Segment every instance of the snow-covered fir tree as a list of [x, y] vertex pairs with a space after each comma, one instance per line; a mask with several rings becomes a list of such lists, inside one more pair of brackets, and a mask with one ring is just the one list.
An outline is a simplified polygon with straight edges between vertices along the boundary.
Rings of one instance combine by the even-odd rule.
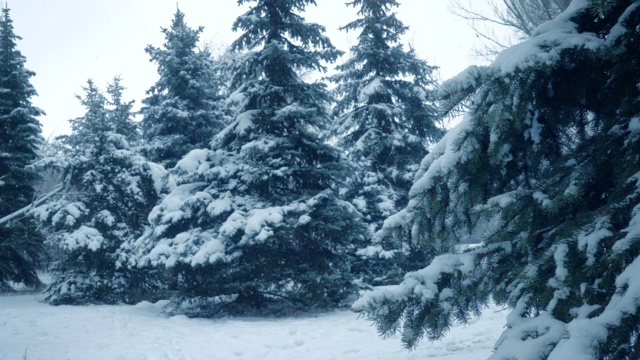
[[304, 309], [327, 309], [337, 307], [357, 290], [351, 272], [348, 254], [353, 252], [353, 240], [362, 241], [367, 234], [355, 208], [337, 197], [334, 188], [347, 169], [340, 152], [322, 141], [318, 133], [330, 122], [327, 110], [330, 98], [326, 85], [319, 82], [309, 83], [302, 80], [300, 74], [309, 71], [325, 71], [324, 63], [335, 61], [340, 53], [323, 34], [323, 26], [306, 22], [299, 14], [314, 0], [239, 0], [239, 5], [251, 4], [249, 10], [235, 21], [234, 28], [243, 32], [231, 47], [238, 52], [246, 50], [235, 63], [232, 100], [240, 102], [239, 111], [233, 122], [214, 138], [211, 150], [194, 150], [179, 162], [173, 171], [178, 186], [151, 213], [152, 228], [130, 247], [132, 258], [139, 266], [150, 264], [171, 267], [174, 272], [179, 296], [173, 301], [174, 311], [196, 316], [211, 316], [218, 314], [276, 313], [282, 314]]
[[43, 159], [39, 165], [57, 167], [62, 175], [63, 189], [43, 205], [31, 211], [42, 224], [49, 237], [49, 242], [61, 248], [63, 256], [53, 267], [53, 280], [46, 291], [45, 300], [53, 304], [128, 303], [153, 299], [161, 286], [155, 272], [117, 266], [120, 245], [124, 242], [136, 238], [142, 234], [150, 210], [157, 202], [162, 177], [167, 174], [160, 165], [149, 162], [131, 147], [130, 142], [135, 142], [137, 137], [136, 125], [132, 119], [132, 102], [123, 102], [121, 81], [117, 77], [108, 87], [106, 97], [90, 79], [84, 89], [84, 96], [77, 96], [86, 110], [85, 116], [71, 120], [72, 134], [61, 137], [65, 146], [62, 155]]
[[[363, 214], [372, 232], [379, 230], [384, 220], [407, 205], [408, 193], [421, 160], [427, 153], [427, 142], [433, 143], [441, 138], [443, 130], [437, 126], [435, 104], [435, 81], [432, 76], [434, 68], [418, 57], [413, 49], [406, 51], [400, 41], [407, 29], [392, 11], [400, 5], [394, 0], [355, 0], [346, 4], [358, 8], [359, 18], [340, 29], [348, 31], [359, 31], [358, 43], [351, 48], [351, 57], [343, 64], [337, 67], [339, 73], [329, 78], [337, 84], [336, 90], [339, 100], [334, 110], [337, 118], [330, 134], [357, 167], [347, 197]], [[400, 242], [375, 240], [369, 247], [360, 251], [366, 260], [358, 266], [366, 277], [378, 277], [377, 282], [400, 281], [402, 273], [424, 266], [425, 256], [419, 244], [409, 240]]]
[[35, 193], [34, 184], [38, 178], [37, 174], [30, 166], [38, 157], [38, 148], [43, 142], [40, 123], [36, 118], [44, 113], [32, 105], [31, 98], [37, 94], [29, 79], [36, 74], [24, 67], [26, 59], [17, 48], [17, 41], [21, 38], [15, 34], [9, 8], [5, 6], [2, 10], [0, 21], [0, 290], [9, 289], [8, 281], [22, 283], [30, 286], [39, 286], [40, 282], [35, 271], [42, 259], [42, 238], [29, 219], [16, 213], [33, 202]]
[[480, 313], [490, 299], [511, 309], [506, 328], [491, 359], [640, 359], [640, 304], [640, 61], [640, 1], [622, 0], [607, 1], [575, 0], [563, 14], [538, 28], [530, 40], [505, 50], [489, 67], [472, 67], [440, 88], [447, 109], [465, 104], [470, 107], [465, 119], [444, 138], [423, 161], [407, 207], [385, 223], [381, 236], [390, 236], [398, 228], [411, 229], [414, 238], [445, 252], [467, 237], [479, 237], [484, 245], [463, 253], [442, 254], [427, 267], [407, 275], [402, 284], [370, 293], [356, 303], [354, 307], [375, 321], [382, 333], [401, 332], [404, 345], [413, 348], [422, 337], [440, 339], [454, 322], [463, 322]]
[[169, 168], [190, 151], [199, 148], [208, 148], [212, 137], [228, 123], [220, 93], [225, 85], [220, 65], [215, 62], [208, 48], [198, 49], [198, 41], [203, 28], [193, 29], [186, 25], [184, 13], [177, 9], [170, 29], [162, 28], [166, 40], [163, 47], [159, 48], [149, 45], [145, 50], [158, 68], [159, 79], [147, 92], [148, 97], [142, 101], [142, 127], [147, 157], [151, 160]]

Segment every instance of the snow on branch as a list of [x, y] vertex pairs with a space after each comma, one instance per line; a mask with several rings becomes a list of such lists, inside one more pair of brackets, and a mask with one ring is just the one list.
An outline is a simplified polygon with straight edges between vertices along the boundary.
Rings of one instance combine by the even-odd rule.
[[28, 212], [35, 207], [41, 204], [53, 196], [60, 192], [63, 188], [63, 186], [58, 186], [50, 192], [41, 196], [37, 199], [27, 206], [12, 213], [4, 217], [0, 218], [0, 226]]

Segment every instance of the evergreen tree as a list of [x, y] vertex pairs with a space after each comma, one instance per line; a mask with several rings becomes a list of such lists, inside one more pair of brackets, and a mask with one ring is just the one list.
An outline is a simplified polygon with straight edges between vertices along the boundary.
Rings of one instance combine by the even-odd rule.
[[149, 159], [159, 163], [168, 168], [174, 166], [176, 162], [191, 150], [198, 148], [207, 148], [213, 136], [226, 125], [226, 115], [222, 109], [220, 92], [223, 86], [220, 68], [213, 60], [211, 54], [207, 49], [199, 50], [197, 46], [203, 28], [193, 29], [187, 26], [182, 12], [177, 10], [170, 29], [161, 29], [165, 36], [165, 44], [161, 49], [149, 45], [145, 50], [158, 67], [159, 80], [147, 92], [148, 97], [142, 101], [144, 105], [141, 110], [143, 116], [142, 129]]
[[[359, 8], [358, 19], [340, 29], [350, 31], [360, 31], [357, 44], [351, 48], [351, 58], [336, 68], [340, 72], [329, 79], [337, 83], [336, 91], [340, 98], [334, 110], [339, 117], [330, 134], [335, 138], [353, 163], [358, 165], [350, 190], [346, 196], [363, 214], [372, 232], [379, 230], [384, 220], [406, 205], [413, 178], [421, 160], [427, 153], [427, 141], [435, 142], [441, 138], [443, 132], [436, 124], [436, 116], [433, 72], [435, 68], [418, 58], [413, 49], [405, 51], [399, 39], [408, 30], [392, 11], [399, 3], [394, 0], [355, 0], [346, 4]], [[366, 277], [374, 276], [381, 277], [377, 281], [399, 281], [401, 274], [423, 264], [424, 258], [416, 244], [410, 242], [400, 243], [383, 243], [377, 240], [373, 245], [359, 252], [373, 257], [361, 264]], [[393, 260], [380, 260], [394, 253]]]
[[333, 62], [340, 54], [323, 34], [323, 26], [308, 23], [299, 15], [313, 0], [239, 0], [238, 4], [255, 3], [234, 24], [234, 29], [244, 31], [231, 47], [236, 51], [248, 50], [235, 62], [232, 99], [240, 101], [239, 112], [233, 123], [214, 138], [212, 150], [194, 150], [177, 164], [173, 171], [178, 186], [151, 213], [152, 228], [129, 248], [138, 264], [162, 264], [175, 270], [178, 296], [174, 301], [174, 311], [199, 316], [209, 316], [220, 313], [242, 314], [253, 313], [288, 313], [302, 309], [326, 309], [335, 307], [356, 291], [347, 254], [353, 251], [351, 242], [366, 235], [353, 207], [337, 198], [333, 190], [346, 170], [345, 161], [337, 150], [320, 140], [319, 131], [330, 121], [326, 109], [331, 98], [324, 83], [304, 83], [299, 74], [309, 70], [326, 71], [323, 62]]
[[42, 159], [41, 164], [58, 167], [62, 173], [64, 190], [49, 201], [33, 210], [33, 214], [40, 220], [50, 236], [50, 241], [60, 247], [63, 253], [62, 259], [55, 264], [53, 281], [46, 291], [45, 300], [53, 304], [128, 303], [153, 299], [160, 287], [154, 273], [117, 266], [120, 244], [142, 234], [147, 215], [158, 199], [160, 179], [164, 174], [162, 167], [148, 162], [130, 146], [129, 140], [135, 141], [137, 130], [132, 118], [132, 102], [123, 102], [121, 82], [117, 77], [108, 87], [109, 99], [89, 80], [84, 90], [86, 94], [77, 97], [86, 109], [85, 116], [71, 120], [72, 134], [61, 137], [65, 147], [62, 156]]
[[[17, 48], [16, 42], [21, 38], [15, 34], [9, 8], [4, 7], [0, 20], [0, 220], [27, 206], [33, 201], [35, 194], [33, 186], [38, 177], [36, 173], [29, 165], [37, 159], [37, 150], [42, 143], [41, 126], [36, 117], [44, 114], [31, 104], [31, 97], [38, 95], [30, 83], [30, 78], [36, 74], [24, 68], [26, 59]], [[0, 224], [0, 290], [9, 289], [7, 281], [20, 282], [30, 286], [39, 286], [40, 282], [35, 271], [42, 259], [42, 239], [28, 218], [15, 217]]]
[[120, 77], [116, 76], [111, 83], [107, 85], [107, 89], [106, 91], [109, 98], [105, 99], [106, 103], [105, 105], [109, 107], [109, 126], [111, 127], [111, 131], [124, 137], [124, 138], [130, 146], [135, 146], [140, 144], [140, 133], [138, 124], [132, 121], [132, 113], [134, 101], [125, 102], [122, 98], [123, 93], [126, 88], [122, 86]]
[[490, 67], [473, 67], [442, 86], [445, 109], [467, 104], [470, 108], [464, 120], [443, 139], [423, 161], [408, 207], [386, 223], [381, 235], [390, 237], [396, 228], [411, 228], [418, 238], [439, 251], [450, 249], [466, 237], [480, 237], [485, 245], [463, 253], [444, 254], [435, 258], [427, 268], [407, 275], [401, 285], [377, 291], [361, 299], [354, 307], [374, 320], [383, 334], [401, 330], [404, 344], [412, 348], [423, 336], [433, 340], [441, 338], [452, 324], [480, 313], [489, 299], [512, 309], [492, 359], [640, 359], [640, 301], [640, 131], [640, 2], [628, 0], [605, 1], [577, 0], [560, 17], [538, 28], [531, 39], [500, 54]]

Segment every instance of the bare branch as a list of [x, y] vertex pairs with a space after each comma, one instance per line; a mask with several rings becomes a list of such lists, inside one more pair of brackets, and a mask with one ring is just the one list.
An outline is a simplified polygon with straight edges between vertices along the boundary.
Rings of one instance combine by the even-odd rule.
[[[483, 50], [475, 52], [485, 58], [492, 58], [503, 49], [512, 45], [517, 41], [532, 36], [535, 28], [544, 22], [551, 20], [567, 8], [572, 0], [489, 0], [488, 11], [478, 10], [470, 0], [450, 0], [450, 11], [455, 15], [466, 20], [479, 38], [484, 41]], [[509, 29], [513, 37], [508, 35], [497, 36], [496, 28], [504, 28]]]

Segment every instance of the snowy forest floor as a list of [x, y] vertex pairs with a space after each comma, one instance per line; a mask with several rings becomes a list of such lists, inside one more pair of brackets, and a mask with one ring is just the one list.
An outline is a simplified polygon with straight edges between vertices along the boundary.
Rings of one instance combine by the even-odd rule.
[[486, 359], [503, 329], [506, 312], [493, 307], [486, 310], [481, 319], [474, 319], [470, 325], [453, 327], [445, 340], [433, 343], [424, 340], [415, 351], [409, 352], [402, 348], [398, 336], [386, 339], [380, 338], [372, 324], [349, 311], [338, 311], [298, 317], [277, 319], [250, 318], [190, 319], [183, 316], [168, 317], [161, 312], [162, 302], [154, 304], [144, 302], [134, 306], [52, 306], [38, 302], [38, 295], [30, 294], [0, 296], [0, 360], [22, 360], [26, 352], [28, 360], [81, 360], [204, 359], [323, 359], [428, 359], [463, 360]]

